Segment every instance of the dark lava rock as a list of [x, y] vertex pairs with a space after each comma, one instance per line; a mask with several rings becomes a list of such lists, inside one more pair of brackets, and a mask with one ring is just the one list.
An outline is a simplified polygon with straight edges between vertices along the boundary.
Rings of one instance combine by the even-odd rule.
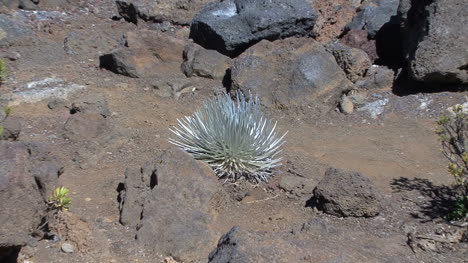
[[373, 0], [369, 1], [366, 1], [361, 5], [360, 10], [354, 17], [352, 22], [347, 25], [347, 29], [362, 29], [366, 30], [370, 38], [375, 38], [377, 34], [382, 27], [388, 23], [392, 23], [397, 24], [396, 16], [399, 4], [399, 0]]
[[401, 18], [401, 26], [403, 33], [403, 39], [404, 55], [407, 62], [410, 75], [414, 80], [421, 81], [428, 83], [444, 83], [449, 84], [468, 83], [468, 53], [467, 49], [468, 43], [468, 18], [467, 14], [468, 6], [468, 2], [464, 0], [418, 1], [402, 0], [398, 11]]
[[347, 78], [345, 74], [331, 54], [327, 52], [321, 44], [311, 38], [289, 38], [272, 42], [264, 40], [250, 48], [240, 56], [234, 60], [233, 65], [230, 69], [232, 82], [231, 87], [234, 91], [238, 89], [245, 92], [251, 91], [254, 95], [260, 96], [262, 105], [285, 109], [297, 107], [313, 107], [317, 109], [323, 106], [324, 111], [335, 107], [342, 91], [353, 85]]
[[227, 56], [234, 57], [240, 54], [249, 47], [263, 39], [274, 40], [294, 36], [310, 36], [316, 20], [317, 15], [315, 11], [309, 3], [303, 0], [262, 0], [258, 1], [242, 0], [229, 0], [225, 1], [210, 3], [196, 15], [192, 22], [190, 30], [190, 37], [198, 44], [208, 49], [214, 49]]
[[195, 160], [188, 154], [178, 149], [171, 149], [164, 152], [161, 157], [148, 163], [140, 170], [127, 170], [121, 207], [121, 222], [132, 227], [138, 225], [136, 239], [145, 247], [152, 250], [156, 248], [158, 252], [170, 256], [179, 261], [201, 261], [201, 257], [206, 257], [211, 249], [206, 245], [214, 243], [218, 235], [210, 227], [215, 215], [226, 206], [229, 199], [211, 168], [207, 164]]
[[185, 48], [184, 53], [184, 62], [182, 65], [182, 69], [184, 73], [187, 77], [196, 76], [204, 77], [214, 79], [221, 79], [226, 75], [226, 71], [230, 66], [232, 60], [228, 57], [223, 55], [216, 51], [212, 50], [207, 50], [203, 48], [196, 44], [190, 44]]
[[0, 248], [5, 247], [9, 247], [22, 246], [31, 239], [32, 232], [38, 227], [41, 222], [41, 218], [45, 216], [47, 207], [46, 202], [58, 183], [58, 177], [63, 172], [63, 168], [56, 159], [52, 156], [44, 145], [28, 142], [16, 142], [0, 141], [0, 212]]
[[324, 177], [314, 190], [313, 201], [320, 210], [328, 214], [345, 217], [351, 216], [356, 217], [370, 217], [378, 215], [381, 209], [380, 196], [372, 182], [368, 178], [357, 172], [351, 172], [339, 169], [329, 168], [326, 172]]
[[237, 226], [235, 226], [228, 232], [222, 236], [219, 240], [217, 248], [212, 251], [209, 255], [208, 263], [227, 263], [231, 262], [242, 263], [256, 263], [279, 262], [298, 262], [299, 254], [295, 255], [293, 245], [288, 244], [287, 240], [283, 240], [278, 235], [273, 238], [269, 235], [246, 231]]

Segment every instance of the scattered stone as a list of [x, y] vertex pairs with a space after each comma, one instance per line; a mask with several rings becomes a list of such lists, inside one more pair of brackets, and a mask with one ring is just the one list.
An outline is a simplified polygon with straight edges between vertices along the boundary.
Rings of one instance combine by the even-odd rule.
[[14, 18], [5, 14], [0, 14], [0, 45], [4, 45], [10, 42], [12, 42], [22, 37], [28, 36], [33, 34], [32, 28], [19, 18]]
[[260, 1], [232, 0], [213, 2], [206, 5], [194, 18], [191, 24], [190, 35], [194, 42], [208, 49], [213, 49], [225, 55], [232, 57], [236, 57], [249, 47], [263, 39], [274, 40], [294, 36], [310, 36], [316, 20], [317, 14], [310, 4], [304, 0], [282, 0]]
[[340, 111], [345, 114], [350, 114], [354, 111], [354, 107], [353, 103], [349, 97], [343, 94], [340, 101]]
[[211, 249], [206, 245], [216, 241], [217, 234], [211, 229], [210, 224], [216, 214], [227, 206], [228, 198], [212, 169], [205, 163], [195, 160], [188, 154], [178, 149], [171, 148], [163, 153], [161, 157], [153, 161], [148, 162], [141, 170], [126, 170], [126, 180], [124, 186], [125, 192], [121, 197], [121, 220], [127, 225], [134, 226], [138, 225], [136, 238], [143, 246], [149, 249], [155, 249], [154, 244], [159, 244], [157, 248], [159, 253], [171, 256], [181, 261], [201, 261], [200, 255], [207, 255]]
[[421, 81], [428, 83], [444, 83], [449, 84], [468, 83], [468, 53], [466, 49], [468, 45], [468, 16], [465, 14], [468, 9], [468, 2], [464, 0], [426, 1], [416, 1], [402, 0], [398, 13], [401, 18], [401, 28], [403, 32], [403, 41], [404, 53], [410, 75], [414, 80]]
[[96, 113], [81, 113], [79, 114], [74, 114], [69, 117], [64, 126], [64, 137], [75, 142], [90, 141], [95, 139], [101, 136], [109, 130], [109, 126], [105, 118], [103, 118], [100, 114]]
[[9, 98], [11, 101], [9, 104], [13, 106], [18, 105], [22, 103], [33, 103], [54, 98], [65, 99], [72, 94], [85, 88], [85, 86], [80, 85], [73, 83], [68, 82], [62, 79], [52, 77], [50, 78], [46, 78], [42, 80], [30, 82], [14, 92]]
[[165, 80], [159, 80], [152, 84], [152, 86], [158, 96], [166, 98], [174, 98], [178, 99], [181, 95], [185, 93], [192, 92], [196, 89], [193, 85], [191, 81], [186, 79], [182, 79], [178, 78], [179, 79]]
[[319, 43], [312, 39], [300, 38], [290, 38], [273, 42], [264, 40], [250, 48], [240, 56], [234, 60], [233, 65], [230, 69], [232, 82], [230, 87], [234, 90], [250, 91], [261, 98], [264, 106], [274, 106], [280, 108], [307, 107], [323, 108], [327, 110], [335, 108], [343, 91], [350, 88], [352, 84], [338, 65], [334, 57]]
[[279, 183], [278, 187], [286, 192], [286, 195], [290, 198], [295, 199], [299, 199], [305, 196], [308, 197], [311, 195], [315, 186], [314, 181], [310, 180], [311, 179], [304, 178], [297, 176], [282, 176]]
[[189, 44], [185, 49], [183, 54], [184, 58], [184, 62], [182, 65], [182, 69], [184, 73], [187, 77], [196, 76], [204, 77], [214, 79], [223, 79], [226, 73], [226, 70], [230, 67], [231, 59], [213, 50], [207, 50], [196, 44]]
[[21, 122], [16, 118], [12, 117], [8, 117], [2, 121], [0, 121], [0, 127], [2, 128], [2, 132], [0, 135], [0, 140], [13, 140], [13, 141], [17, 140], [21, 132]]
[[385, 108], [389, 101], [388, 98], [384, 98], [384, 99], [377, 100], [366, 104], [358, 109], [358, 111], [366, 111], [370, 114], [371, 118], [375, 119], [384, 112]]
[[360, 49], [349, 47], [343, 44], [337, 42], [335, 43], [331, 43], [327, 45], [327, 49], [333, 54], [337, 62], [346, 74], [348, 79], [354, 83], [365, 76], [368, 70], [372, 64], [369, 57], [366, 52]]
[[370, 38], [375, 38], [380, 29], [388, 23], [392, 23], [397, 24], [394, 18], [392, 22], [392, 17], [396, 16], [399, 4], [399, 0], [368, 0], [363, 3], [360, 8], [360, 11], [356, 14], [351, 23], [346, 26], [349, 29], [355, 29], [359, 30], [363, 29], [367, 31]]
[[54, 98], [50, 100], [48, 104], [47, 102], [47, 107], [52, 110], [53, 110], [64, 107], [66, 106], [67, 102], [66, 100], [57, 98]]
[[70, 112], [74, 114], [79, 112], [84, 113], [98, 113], [105, 118], [111, 115], [106, 98], [101, 94], [91, 93], [86, 95], [79, 98], [73, 102], [70, 108]]
[[3, 56], [3, 57], [8, 59], [12, 61], [18, 60], [20, 57], [21, 59], [21, 57], [20, 53], [13, 51], [12, 51], [5, 53]]
[[73, 253], [75, 248], [74, 247], [72, 244], [68, 243], [63, 243], [61, 246], [61, 250], [65, 253]]
[[351, 172], [333, 168], [329, 168], [326, 172], [324, 177], [314, 190], [313, 200], [317, 208], [328, 214], [344, 217], [372, 217], [377, 215], [381, 212], [380, 195], [372, 182], [368, 178], [357, 172]]
[[102, 55], [108, 53], [122, 45], [122, 41], [119, 42], [115, 37], [105, 32], [99, 32], [86, 30], [84, 31], [72, 31], [65, 37], [64, 42], [64, 48], [65, 52], [69, 55], [75, 55], [93, 57]]
[[376, 44], [376, 40], [369, 40], [367, 36], [368, 35], [367, 31], [363, 30], [360, 30], [352, 29], [345, 34], [341, 40], [340, 38], [340, 42], [346, 45], [351, 47], [360, 49], [365, 51], [373, 63], [374, 62], [378, 59]]
[[55, 157], [51, 156], [48, 149], [44, 145], [30, 142], [18, 142], [0, 141], [0, 201], [0, 211], [8, 211], [8, 213], [0, 213], [0, 247], [5, 247], [24, 246], [31, 238], [32, 232], [37, 229], [41, 221], [41, 217], [45, 215], [47, 207], [46, 202], [58, 183], [58, 177], [63, 171], [63, 166], [60, 165]]
[[385, 66], [372, 65], [369, 70], [367, 74], [365, 79], [356, 82], [356, 87], [363, 89], [391, 89], [393, 86], [395, 75], [394, 71]]

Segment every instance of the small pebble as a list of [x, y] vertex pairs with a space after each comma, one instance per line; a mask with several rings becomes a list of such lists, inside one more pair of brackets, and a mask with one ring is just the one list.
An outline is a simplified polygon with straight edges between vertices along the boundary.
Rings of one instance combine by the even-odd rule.
[[61, 247], [61, 250], [66, 253], [73, 253], [74, 251], [74, 246], [72, 244], [68, 243], [63, 243]]

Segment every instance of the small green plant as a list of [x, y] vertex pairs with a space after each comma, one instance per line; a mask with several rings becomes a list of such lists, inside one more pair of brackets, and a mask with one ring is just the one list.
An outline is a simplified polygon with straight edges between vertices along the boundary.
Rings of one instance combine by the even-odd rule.
[[442, 152], [449, 161], [448, 170], [449, 174], [455, 178], [454, 189], [456, 193], [455, 200], [455, 204], [453, 209], [449, 216], [452, 219], [460, 219], [466, 217], [468, 213], [468, 140], [468, 114], [464, 113], [462, 105], [457, 105], [452, 108], [454, 115], [453, 117], [445, 116], [440, 117], [437, 123], [438, 126], [436, 130], [442, 145]]
[[69, 191], [67, 188], [63, 187], [60, 187], [56, 188], [52, 196], [50, 196], [49, 201], [50, 208], [55, 210], [59, 210], [68, 209], [71, 203], [71, 199], [72, 198], [68, 197]]
[[0, 125], [0, 139], [3, 135], [4, 131], [4, 127]]
[[6, 117], [10, 116], [12, 114], [13, 110], [12, 106], [6, 106], [4, 109], [4, 110]]
[[0, 59], [0, 83], [6, 80], [8, 75], [8, 71], [7, 66], [4, 60], [2, 59]]

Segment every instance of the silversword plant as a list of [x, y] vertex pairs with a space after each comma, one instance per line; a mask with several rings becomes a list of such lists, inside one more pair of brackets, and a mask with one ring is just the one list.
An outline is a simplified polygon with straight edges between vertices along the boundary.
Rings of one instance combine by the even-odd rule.
[[281, 158], [277, 157], [281, 151], [281, 147], [285, 142], [284, 138], [287, 132], [280, 136], [276, 129], [277, 123], [267, 118], [262, 114], [258, 97], [254, 97], [249, 93], [247, 99], [241, 92], [237, 92], [235, 101], [227, 94], [219, 95], [205, 103], [203, 107], [195, 112], [193, 116], [187, 116], [178, 120], [178, 126], [171, 130], [177, 138], [168, 141], [192, 154], [195, 159], [202, 160], [208, 163], [214, 170], [219, 177], [225, 179], [225, 182], [233, 182], [243, 179], [254, 183], [267, 182], [273, 176], [272, 169], [281, 165]]

